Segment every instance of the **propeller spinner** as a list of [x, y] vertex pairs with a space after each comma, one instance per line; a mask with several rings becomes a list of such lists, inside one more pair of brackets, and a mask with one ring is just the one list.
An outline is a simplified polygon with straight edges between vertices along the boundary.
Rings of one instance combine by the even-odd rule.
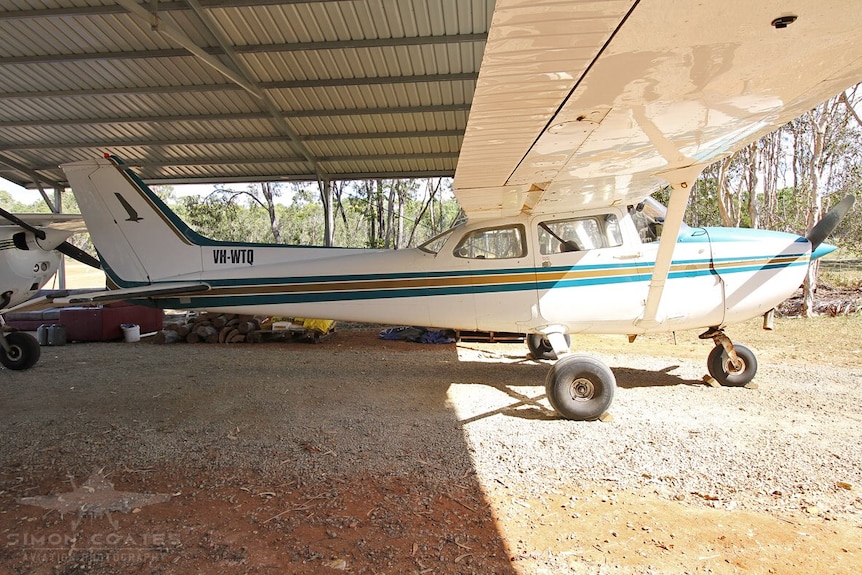
[[[101, 269], [101, 264], [99, 260], [67, 241], [64, 241], [57, 245], [54, 249], [86, 265], [93, 267], [97, 269]], [[0, 209], [0, 216], [34, 235], [37, 240], [45, 240], [47, 237], [46, 231], [30, 224], [17, 216], [5, 210]]]

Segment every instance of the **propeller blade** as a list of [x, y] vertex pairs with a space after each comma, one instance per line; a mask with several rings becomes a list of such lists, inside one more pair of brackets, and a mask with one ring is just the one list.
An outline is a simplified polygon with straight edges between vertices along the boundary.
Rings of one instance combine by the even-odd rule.
[[828, 212], [812, 229], [806, 237], [812, 245], [812, 253], [824, 241], [846, 215], [853, 205], [855, 201], [854, 195], [848, 195]]
[[56, 250], [84, 264], [97, 269], [101, 269], [101, 265], [100, 261], [92, 256], [88, 253], [75, 246], [67, 241], [65, 241], [56, 248]]
[[[101, 262], [86, 252], [75, 246], [66, 240], [54, 249], [86, 265], [93, 267], [97, 269], [101, 269]], [[46, 239], [47, 235], [45, 231], [29, 224], [10, 212], [0, 208], [0, 216], [23, 229], [32, 233], [40, 240]]]
[[23, 229], [32, 233], [40, 240], [44, 240], [46, 237], [46, 232], [27, 223], [13, 214], [2, 209], [0, 209], [0, 216], [17, 225]]

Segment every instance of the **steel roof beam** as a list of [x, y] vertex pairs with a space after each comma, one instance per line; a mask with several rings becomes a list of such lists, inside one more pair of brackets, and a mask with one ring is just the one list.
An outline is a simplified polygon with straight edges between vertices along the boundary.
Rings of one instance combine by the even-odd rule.
[[[166, 94], [202, 92], [237, 91], [243, 89], [233, 84], [197, 84], [199, 85], [121, 87], [52, 91], [29, 91], [0, 93], [0, 100], [17, 99], [81, 97], [150, 94]], [[265, 90], [271, 90], [360, 86], [376, 86], [389, 84], [396, 85], [412, 83], [421, 83], [475, 81], [478, 77], [478, 73], [466, 73], [358, 78], [322, 79], [315, 80], [263, 82], [258, 85]]]
[[[362, 39], [338, 41], [305, 42], [238, 46], [232, 46], [231, 50], [238, 55], [247, 54], [260, 54], [289, 52], [352, 50], [359, 49], [471, 43], [486, 42], [487, 33], [438, 36], [427, 36], [392, 38]], [[80, 61], [136, 60], [164, 58], [191, 57], [190, 53], [184, 49], [159, 49], [122, 52], [58, 54], [5, 57], [0, 59], [0, 65], [15, 65], [65, 63]], [[212, 56], [217, 56], [225, 54], [224, 50], [218, 47], [200, 47], [201, 50]]]
[[[163, 147], [193, 145], [243, 145], [247, 144], [290, 143], [285, 136], [281, 135], [251, 137], [193, 138], [177, 140], [155, 140], [137, 139], [133, 141], [117, 141], [111, 142], [103, 140], [96, 142], [79, 141], [75, 142], [67, 142], [4, 144], [0, 144], [0, 151], [4, 152], [17, 151], [40, 151], [74, 149], [97, 147], [107, 149], [122, 147], [135, 147], [142, 146]], [[319, 134], [304, 136], [297, 136], [299, 141], [308, 142], [354, 140], [434, 138], [460, 137], [464, 136], [464, 130], [442, 130], [434, 131], [334, 134]]]
[[[114, 4], [95, 6], [82, 6], [55, 8], [15, 10], [0, 12], [0, 20], [8, 20], [48, 18], [76, 16], [95, 16], [126, 13], [125, 9]], [[200, 4], [205, 8], [237, 8], [273, 5], [317, 4], [347, 2], [352, 2], [356, 0], [216, 0], [201, 0]], [[185, 2], [179, 1], [159, 2], [159, 11], [186, 11], [190, 8]]]
[[[48, 167], [43, 169], [26, 166], [11, 159], [0, 156], [0, 165], [4, 165], [18, 173], [23, 174], [32, 179], [31, 183], [35, 186], [40, 182], [54, 188], [62, 188], [66, 186], [59, 181], [46, 178], [37, 172], [56, 170], [56, 167]], [[20, 180], [15, 182], [21, 184]]]
[[[290, 163], [305, 163], [304, 158], [298, 157], [250, 158], [242, 157], [233, 158], [213, 157], [184, 159], [168, 158], [157, 161], [140, 162], [132, 158], [123, 158], [127, 165], [134, 168], [168, 170], [173, 167], [217, 166], [240, 165], [238, 166], [283, 164]], [[414, 160], [418, 159], [429, 160], [444, 160], [457, 159], [458, 152], [439, 152], [435, 153], [401, 154], [383, 154], [340, 156], [322, 156], [317, 159], [321, 162], [346, 162]], [[37, 171], [56, 171], [58, 167], [49, 164], [31, 168]], [[340, 172], [335, 179], [343, 179]], [[276, 181], [282, 176], [274, 177], [272, 181]], [[190, 180], [198, 181], [197, 177]]]
[[[35, 120], [5, 121], [0, 120], [0, 129], [7, 128], [61, 126], [92, 125], [123, 123], [162, 123], [195, 122], [242, 121], [265, 120], [271, 116], [265, 112], [253, 112], [251, 113], [236, 113], [190, 114], [170, 116], [144, 116], [85, 118], [50, 118]], [[465, 103], [435, 106], [411, 106], [387, 108], [359, 108], [324, 110], [300, 110], [281, 113], [286, 118], [303, 118], [342, 117], [376, 115], [405, 115], [418, 113], [431, 114], [469, 111], [470, 105]]]
[[205, 27], [216, 40], [238, 73], [253, 89], [253, 93], [260, 98], [263, 108], [270, 114], [270, 120], [281, 134], [289, 138], [291, 147], [305, 158], [306, 162], [317, 175], [322, 191], [323, 187], [322, 182], [327, 179], [325, 172], [320, 168], [318, 160], [314, 155], [305, 145], [295, 129], [280, 113], [280, 109], [268, 94], [261, 89], [250, 69], [245, 63], [238, 59], [231, 46], [230, 42], [225, 38], [220, 29], [207, 10], [204, 9], [198, 0], [185, 0], [201, 21]]
[[[244, 177], [192, 178], [147, 178], [146, 182], [151, 185], [213, 184], [276, 182], [301, 182], [316, 183], [316, 177], [311, 174], [299, 174], [288, 176], [263, 175]], [[390, 171], [382, 172], [375, 171], [364, 173], [360, 172], [340, 173], [336, 177], [332, 177], [330, 181], [353, 181], [357, 180], [380, 179], [390, 180], [396, 179], [435, 178], [453, 178], [455, 169], [451, 170]]]
[[180, 45], [204, 63], [250, 93], [257, 98], [262, 98], [263, 96], [258, 87], [242, 74], [224, 64], [221, 60], [205, 51], [191, 40], [185, 32], [176, 25], [160, 18], [143, 7], [134, 0], [114, 0], [128, 10], [134, 17], [143, 22], [151, 25], [152, 30], [169, 38]]

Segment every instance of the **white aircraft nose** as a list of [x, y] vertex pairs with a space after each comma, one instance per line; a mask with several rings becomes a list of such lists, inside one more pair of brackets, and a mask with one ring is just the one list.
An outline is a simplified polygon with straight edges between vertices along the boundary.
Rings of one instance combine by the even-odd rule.
[[811, 258], [812, 261], [820, 258], [836, 250], [838, 247], [828, 244], [822, 243], [812, 251]]

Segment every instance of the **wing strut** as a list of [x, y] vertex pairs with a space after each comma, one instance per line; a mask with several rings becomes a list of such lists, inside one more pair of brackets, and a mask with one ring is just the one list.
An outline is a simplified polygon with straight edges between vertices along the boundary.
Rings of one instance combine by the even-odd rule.
[[672, 190], [662, 231], [654, 268], [650, 283], [643, 316], [637, 323], [641, 326], [649, 328], [663, 323], [658, 317], [658, 312], [664, 287], [668, 277], [674, 251], [688, 201], [694, 182], [706, 166], [701, 164], [697, 164], [688, 167], [671, 170], [656, 175], [670, 182]]

